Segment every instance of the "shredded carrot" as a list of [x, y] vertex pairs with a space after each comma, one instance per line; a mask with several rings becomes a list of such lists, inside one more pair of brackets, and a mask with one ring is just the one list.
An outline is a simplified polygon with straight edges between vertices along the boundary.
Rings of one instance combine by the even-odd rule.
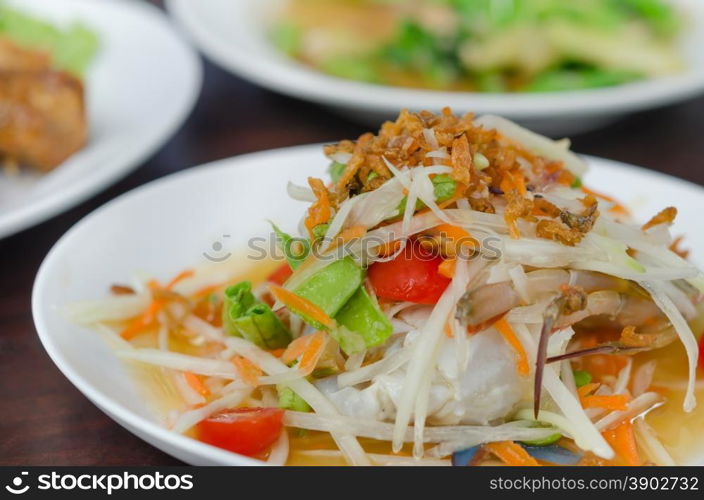
[[518, 338], [513, 329], [504, 316], [494, 324], [495, 328], [501, 333], [504, 338], [512, 347], [516, 352], [518, 356], [517, 370], [520, 375], [525, 376], [529, 375], [529, 366], [527, 353]]
[[275, 357], [280, 358], [283, 354], [285, 351], [285, 349], [283, 348], [278, 348], [280, 349], [275, 349], [268, 352]]
[[430, 232], [434, 234], [441, 234], [453, 240], [462, 241], [466, 239], [471, 237], [470, 233], [460, 227], [450, 224], [444, 223], [439, 225], [432, 228]]
[[259, 378], [262, 376], [263, 372], [258, 366], [248, 359], [241, 356], [233, 356], [232, 361], [239, 375], [245, 383], [254, 387], [259, 386]]
[[454, 276], [457, 262], [456, 258], [448, 258], [443, 261], [438, 268], [438, 273], [448, 278], [452, 279]]
[[332, 215], [332, 210], [328, 192], [322, 180], [315, 178], [309, 177], [308, 182], [317, 199], [308, 209], [308, 215], [305, 220], [305, 225], [313, 241], [315, 238], [313, 230], [316, 225], [327, 223], [330, 219]]
[[273, 296], [287, 307], [292, 310], [319, 323], [325, 327], [330, 329], [335, 326], [334, 320], [327, 315], [321, 308], [308, 300], [293, 293], [277, 285], [271, 284], [269, 288]]
[[192, 270], [184, 270], [172, 279], [165, 287], [165, 289], [170, 290], [176, 285], [180, 282], [184, 280], [193, 276], [195, 272]]
[[611, 446], [618, 457], [623, 460], [624, 464], [630, 466], [638, 466], [642, 465], [642, 461], [639, 455], [633, 430], [633, 426], [630, 420], [626, 420], [618, 426], [603, 432], [604, 438]]
[[355, 239], [361, 238], [366, 234], [367, 230], [364, 226], [360, 225], [356, 225], [342, 231], [331, 243], [327, 251], [331, 251], [339, 246]]
[[494, 442], [485, 444], [484, 446], [487, 450], [498, 458], [507, 465], [514, 466], [540, 466], [536, 459], [529, 455], [525, 449], [513, 441], [502, 441], [500, 442]]
[[582, 398], [581, 401], [583, 408], [600, 408], [608, 410], [621, 411], [627, 409], [627, 405], [630, 399], [626, 394], [617, 394], [615, 395], [592, 395]]
[[163, 305], [163, 302], [159, 300], [153, 300], [142, 314], [129, 321], [127, 325], [120, 333], [121, 337], [128, 341], [143, 332], [155, 326], [156, 322], [156, 316]]
[[193, 390], [199, 394], [204, 397], [208, 397], [210, 395], [210, 391], [205, 386], [199, 376], [191, 372], [184, 372], [183, 374], [184, 378], [187, 383]]
[[628, 215], [629, 213], [628, 209], [614, 198], [609, 196], [602, 193], [597, 192], [584, 186], [581, 186], [581, 189], [584, 193], [606, 201], [612, 203], [612, 206], [609, 211], [617, 214]]
[[307, 346], [300, 359], [299, 370], [305, 375], [312, 373], [320, 358], [325, 348], [327, 341], [327, 334], [322, 331], [318, 331], [307, 336], [311, 338], [310, 339]]
[[[120, 333], [123, 339], [129, 340], [147, 330], [156, 326], [156, 317], [159, 311], [166, 305], [166, 301], [159, 299], [153, 299], [143, 313], [129, 321], [125, 328]], [[170, 290], [179, 282], [189, 277], [193, 276], [194, 272], [191, 270], [184, 270], [176, 276], [163, 287], [155, 280], [151, 280], [147, 282], [147, 287], [152, 291], [152, 295], [159, 290]]]
[[309, 341], [309, 335], [304, 335], [292, 341], [287, 347], [282, 354], [281, 358], [284, 363], [290, 363], [302, 355], [306, 348]]
[[305, 375], [311, 373], [317, 364], [325, 348], [327, 341], [327, 334], [322, 331], [318, 331], [312, 334], [302, 336], [290, 343], [282, 355], [282, 360], [288, 364], [300, 357], [299, 370]]
[[469, 234], [470, 233], [461, 227], [446, 223], [433, 227], [423, 233], [435, 238], [440, 237], [444, 242], [446, 251], [450, 257], [461, 253], [464, 248], [478, 248], [479, 242]]

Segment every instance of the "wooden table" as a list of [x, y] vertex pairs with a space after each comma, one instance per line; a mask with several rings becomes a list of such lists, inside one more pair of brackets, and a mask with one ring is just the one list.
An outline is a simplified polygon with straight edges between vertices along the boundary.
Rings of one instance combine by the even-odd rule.
[[[204, 87], [196, 108], [178, 133], [158, 153], [135, 172], [105, 192], [58, 217], [0, 242], [0, 261], [2, 265], [0, 279], [0, 464], [51, 465], [167, 465], [180, 463], [138, 439], [115, 423], [94, 406], [69, 383], [48, 358], [36, 335], [31, 316], [30, 299], [34, 277], [43, 258], [57, 239], [85, 215], [115, 197], [146, 182], [204, 162], [258, 150], [355, 137], [366, 130], [364, 126], [351, 122], [317, 106], [283, 97], [258, 88], [206, 63]], [[574, 150], [649, 167], [704, 185], [704, 97], [679, 105], [636, 115], [601, 130], [573, 138]]]

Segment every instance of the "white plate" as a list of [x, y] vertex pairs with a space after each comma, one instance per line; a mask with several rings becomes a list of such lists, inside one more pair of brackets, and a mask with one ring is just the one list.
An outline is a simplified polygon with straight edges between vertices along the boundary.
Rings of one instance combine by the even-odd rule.
[[14, 233], [62, 212], [116, 181], [149, 157], [176, 131], [192, 108], [200, 90], [202, 70], [197, 54], [182, 40], [159, 9], [140, 1], [119, 0], [13, 0], [7, 3], [60, 24], [78, 20], [95, 31], [100, 38], [100, 50], [86, 76], [87, 102], [90, 138], [88, 144], [51, 173], [42, 176], [25, 173], [17, 177], [0, 174], [0, 238]]
[[[36, 327], [43, 345], [57, 366], [76, 387], [107, 414], [129, 430], [163, 451], [192, 464], [252, 464], [251, 460], [167, 431], [158, 425], [132, 379], [96, 333], [70, 324], [60, 313], [61, 306], [78, 301], [104, 297], [110, 284], [124, 282], [137, 271], [144, 271], [164, 280], [181, 270], [205, 262], [203, 252], [211, 252], [215, 241], [227, 242], [216, 257], [242, 253], [251, 237], [268, 235], [268, 219], [274, 220], [286, 230], [294, 230], [305, 208], [304, 204], [288, 199], [285, 193], [287, 181], [303, 182], [308, 175], [322, 175], [327, 163], [319, 146], [304, 146], [254, 154], [223, 160], [162, 178], [119, 197], [87, 216], [64, 235], [52, 249], [40, 268], [33, 290], [32, 307]], [[589, 185], [616, 196], [647, 217], [676, 200], [680, 211], [674, 232], [687, 234], [686, 247], [694, 249], [693, 256], [698, 263], [704, 262], [704, 233], [699, 231], [704, 189], [684, 181], [640, 168], [591, 157], [591, 170], [585, 179]], [[232, 265], [233, 256], [214, 266]]]
[[673, 0], [687, 9], [688, 28], [681, 45], [689, 70], [684, 74], [660, 79], [633, 83], [611, 88], [568, 92], [533, 94], [495, 94], [420, 90], [368, 84], [332, 77], [310, 69], [282, 55], [267, 39], [265, 28], [273, 0], [167, 0], [168, 10], [189, 33], [194, 41], [207, 56], [225, 68], [253, 82], [281, 93], [331, 106], [364, 121], [376, 124], [396, 116], [401, 108], [438, 110], [448, 105], [456, 112], [493, 113], [517, 120], [536, 130], [561, 136], [595, 127], [624, 114], [684, 100], [704, 91], [704, 2], [697, 0]]

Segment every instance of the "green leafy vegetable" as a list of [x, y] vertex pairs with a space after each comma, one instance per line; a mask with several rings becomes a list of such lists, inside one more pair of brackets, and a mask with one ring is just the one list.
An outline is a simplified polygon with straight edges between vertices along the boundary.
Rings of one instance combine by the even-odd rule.
[[400, 24], [394, 39], [380, 50], [380, 54], [382, 59], [400, 68], [419, 72], [431, 86], [445, 86], [451, 84], [456, 78], [461, 69], [452, 38], [442, 38], [431, 32], [413, 20], [407, 19]]
[[291, 340], [291, 334], [278, 317], [273, 312], [268, 305], [256, 299], [251, 291], [251, 283], [246, 280], [226, 289], [223, 307], [223, 325], [225, 332], [229, 335], [242, 337], [265, 349], [273, 349], [285, 347]]

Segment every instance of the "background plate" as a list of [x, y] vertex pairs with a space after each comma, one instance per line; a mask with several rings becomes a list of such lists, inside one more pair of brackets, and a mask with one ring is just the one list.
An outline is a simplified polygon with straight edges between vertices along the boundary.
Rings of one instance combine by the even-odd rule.
[[27, 173], [9, 177], [0, 173], [0, 238], [11, 234], [58, 214], [118, 180], [149, 157], [176, 131], [192, 108], [200, 89], [202, 74], [201, 64], [196, 53], [175, 31], [165, 16], [156, 8], [141, 1], [121, 0], [10, 0], [9, 4], [59, 24], [80, 21], [96, 32], [100, 40], [100, 50], [86, 76], [86, 88], [90, 139], [86, 146], [49, 174], [39, 176]]
[[608, 88], [567, 92], [520, 94], [497, 94], [422, 90], [369, 84], [332, 77], [306, 67], [280, 53], [267, 39], [266, 27], [277, 0], [166, 0], [168, 10], [190, 35], [195, 43], [209, 58], [230, 71], [259, 85], [281, 93], [330, 106], [376, 127], [382, 120], [395, 118], [401, 108], [437, 110], [449, 105], [456, 113], [469, 111], [479, 114], [498, 114], [521, 122], [532, 128], [558, 137], [597, 127], [623, 114], [685, 100], [704, 91], [704, 3], [699, 0], [671, 0], [686, 10], [687, 28], [681, 42], [681, 48], [688, 68], [687, 72], [678, 75]]

